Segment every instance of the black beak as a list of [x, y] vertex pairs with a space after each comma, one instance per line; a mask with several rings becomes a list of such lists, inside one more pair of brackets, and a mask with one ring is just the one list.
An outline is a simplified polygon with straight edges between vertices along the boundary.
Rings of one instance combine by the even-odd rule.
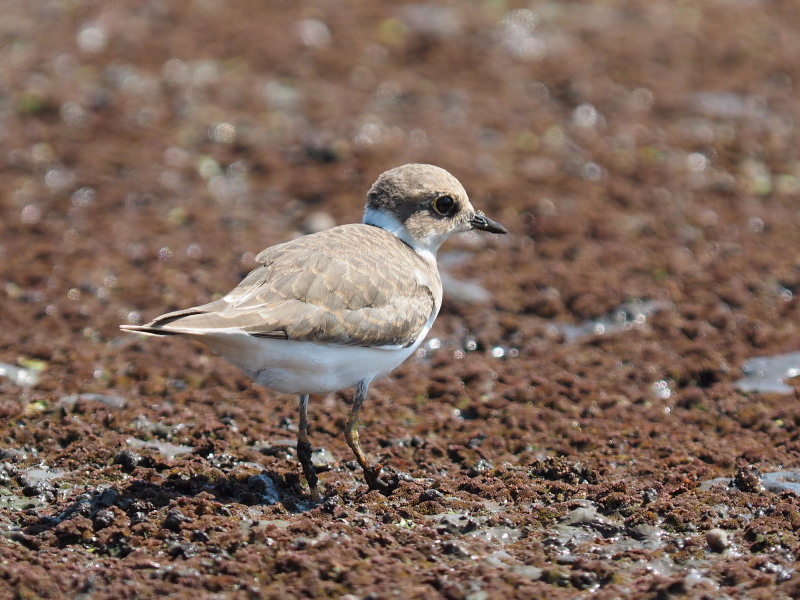
[[507, 233], [506, 228], [499, 223], [485, 216], [481, 211], [477, 211], [470, 221], [470, 223], [474, 229], [478, 229], [492, 233], [496, 233], [503, 234]]

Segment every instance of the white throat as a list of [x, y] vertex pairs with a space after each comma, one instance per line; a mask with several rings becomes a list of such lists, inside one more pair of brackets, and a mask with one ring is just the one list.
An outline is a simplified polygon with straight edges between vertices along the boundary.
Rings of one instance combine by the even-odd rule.
[[427, 238], [423, 239], [417, 239], [413, 237], [405, 226], [397, 219], [395, 215], [384, 210], [366, 207], [362, 223], [379, 227], [394, 235], [409, 246], [422, 257], [434, 265], [436, 265], [436, 253], [444, 240], [438, 235], [433, 234]]

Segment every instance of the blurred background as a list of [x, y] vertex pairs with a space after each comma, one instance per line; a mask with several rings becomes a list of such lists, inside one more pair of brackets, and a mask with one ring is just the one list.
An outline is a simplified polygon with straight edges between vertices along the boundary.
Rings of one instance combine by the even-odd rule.
[[[3, 20], [0, 125], [2, 144], [2, 274], [10, 301], [32, 292], [55, 324], [76, 310], [86, 319], [80, 325], [110, 334], [117, 321], [136, 320], [129, 310], [194, 304], [235, 284], [261, 248], [308, 231], [360, 219], [366, 189], [381, 171], [406, 162], [431, 162], [448, 169], [464, 182], [475, 204], [513, 229], [516, 241], [480, 240], [505, 246], [498, 265], [514, 284], [498, 305], [546, 317], [598, 316], [628, 297], [657, 296], [670, 283], [686, 294], [681, 282], [653, 282], [653, 275], [692, 267], [743, 232], [767, 229], [766, 208], [794, 213], [798, 184], [796, 79], [800, 54], [794, 28], [796, 9], [792, 2], [469, 2], [465, 3], [227, 2], [200, 0], [193, 2], [49, 2], [10, 6]], [[632, 260], [617, 291], [592, 283], [599, 265]], [[16, 303], [23, 320], [31, 320], [30, 307]], [[7, 348], [19, 336], [5, 331]], [[571, 273], [560, 271], [566, 255]], [[67, 318], [67, 330], [80, 324]]]
[[[742, 552], [733, 563], [708, 569], [715, 586], [788, 582], [799, 542], [792, 510], [758, 513], [789, 487], [758, 496], [759, 474], [797, 464], [800, 415], [796, 401], [796, 354], [770, 380], [777, 389], [736, 387], [747, 359], [797, 351], [800, 313], [799, 3], [794, 0], [645, 0], [396, 2], [223, 0], [61, 1], [4, 3], [0, 29], [0, 427], [9, 490], [22, 495], [17, 469], [41, 464], [71, 475], [24, 517], [4, 505], [0, 522], [37, 528], [15, 552], [70, 545], [51, 531], [55, 519], [86, 485], [112, 485], [126, 502], [140, 494], [124, 477], [157, 482], [205, 474], [216, 497], [245, 522], [244, 504], [259, 504], [233, 485], [244, 462], [267, 466], [288, 507], [302, 492], [290, 451], [257, 449], [262, 441], [291, 436], [294, 402], [254, 388], [242, 375], [195, 344], [122, 336], [117, 326], [208, 301], [236, 286], [262, 248], [317, 230], [361, 219], [366, 191], [380, 172], [407, 162], [430, 162], [450, 170], [466, 187], [474, 205], [509, 228], [509, 236], [466, 235], [447, 243], [439, 257], [447, 282], [442, 313], [420, 354], [376, 386], [362, 415], [364, 448], [449, 496], [421, 509], [415, 482], [386, 503], [358, 496], [365, 512], [386, 524], [453, 509], [451, 497], [507, 503], [515, 531], [540, 517], [530, 506], [555, 507], [523, 543], [502, 548], [520, 564], [542, 566], [564, 547], [544, 542], [546, 527], [589, 497], [604, 515], [661, 528], [670, 563], [659, 571], [668, 583], [685, 572], [675, 565], [695, 551], [709, 567], [704, 531], [722, 522]], [[350, 510], [359, 481], [340, 463], [349, 453], [341, 437], [346, 393], [312, 405], [312, 441], [333, 453], [322, 481]], [[575, 590], [622, 582], [615, 593], [661, 585], [587, 549], [594, 566], [572, 562], [537, 590], [574, 597]], [[177, 493], [168, 484], [148, 490], [149, 509], [111, 500], [120, 519], [144, 519], [140, 533], [123, 532], [128, 548], [163, 556], [163, 514], [199, 491]], [[78, 532], [77, 539], [103, 560], [78, 568], [102, 572], [112, 551]], [[383, 584], [360, 589], [389, 593], [393, 579], [378, 567], [383, 549], [353, 573], [383, 572]], [[709, 495], [700, 485], [718, 478], [734, 479], [741, 495]], [[496, 590], [527, 589], [496, 561]], [[169, 459], [142, 448], [153, 439], [173, 445]], [[467, 572], [456, 550], [446, 565], [461, 577]], [[224, 519], [216, 525], [233, 537], [250, 535]], [[355, 541], [334, 549], [347, 556], [366, 544]], [[766, 552], [774, 570], [757, 565]], [[200, 541], [199, 559], [214, 552]], [[411, 577], [427, 582], [427, 566]], [[660, 552], [657, 542], [636, 552]], [[43, 586], [42, 570], [28, 579]]]

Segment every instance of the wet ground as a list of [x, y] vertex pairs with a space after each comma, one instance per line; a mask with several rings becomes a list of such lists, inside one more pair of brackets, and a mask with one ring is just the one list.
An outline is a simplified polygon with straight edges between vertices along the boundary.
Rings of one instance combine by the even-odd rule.
[[[29, 2], [6, 6], [0, 25], [0, 483], [0, 596], [20, 598], [448, 598], [774, 598], [800, 595], [800, 402], [800, 242], [800, 101], [800, 5], [792, 0], [576, 2], [302, 3], [200, 0], [191, 2]], [[390, 496], [368, 491], [342, 436], [351, 391], [311, 400], [311, 430], [325, 501], [312, 506], [295, 457], [296, 400], [260, 389], [204, 348], [179, 340], [148, 340], [120, 333], [117, 326], [208, 301], [236, 284], [262, 248], [317, 229], [360, 220], [366, 189], [381, 171], [406, 162], [433, 162], [461, 179], [476, 206], [509, 227], [508, 236], [467, 235], [447, 243], [439, 256], [448, 287], [442, 312], [424, 348], [390, 377], [374, 384], [362, 414], [361, 443], [401, 481]]]

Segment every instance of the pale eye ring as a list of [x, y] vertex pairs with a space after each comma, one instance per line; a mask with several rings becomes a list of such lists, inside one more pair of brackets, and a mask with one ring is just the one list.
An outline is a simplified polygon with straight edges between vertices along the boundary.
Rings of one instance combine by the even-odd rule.
[[432, 204], [434, 211], [440, 215], [445, 216], [449, 214], [454, 210], [456, 203], [452, 197], [448, 195], [442, 195], [435, 199]]

